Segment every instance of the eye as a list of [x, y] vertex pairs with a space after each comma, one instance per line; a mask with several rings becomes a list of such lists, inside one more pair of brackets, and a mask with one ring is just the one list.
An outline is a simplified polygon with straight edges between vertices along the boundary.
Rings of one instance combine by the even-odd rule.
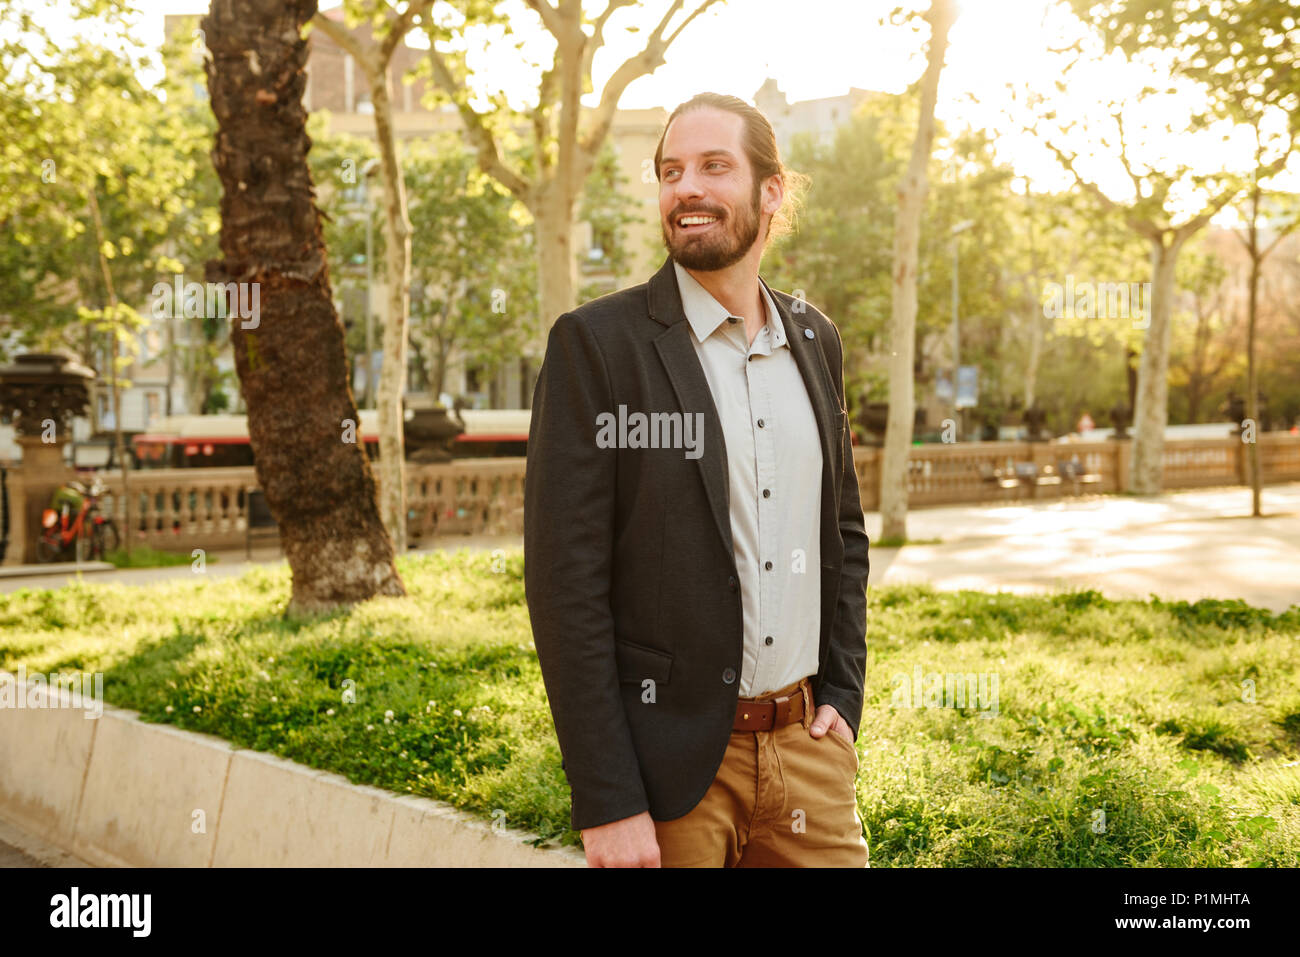
[[714, 160], [706, 164], [706, 168], [713, 166], [721, 166], [725, 165], [720, 161]]

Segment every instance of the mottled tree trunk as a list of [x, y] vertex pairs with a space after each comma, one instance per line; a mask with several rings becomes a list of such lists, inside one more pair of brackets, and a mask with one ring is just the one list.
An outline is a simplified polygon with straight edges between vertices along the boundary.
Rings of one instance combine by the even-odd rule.
[[381, 475], [382, 516], [398, 554], [404, 554], [407, 546], [406, 521], [404, 426], [404, 397], [407, 377], [410, 268], [412, 228], [408, 217], [405, 190], [392, 120], [391, 99], [391, 72], [384, 63], [381, 79], [371, 87], [377, 138], [384, 172], [387, 312], [382, 331], [382, 362], [376, 406], [379, 413], [379, 467]]
[[1163, 488], [1163, 450], [1168, 414], [1168, 364], [1171, 336], [1172, 305], [1175, 292], [1175, 270], [1178, 254], [1186, 237], [1177, 234], [1167, 245], [1163, 236], [1152, 240], [1152, 293], [1149, 308], [1149, 326], [1146, 330], [1138, 376], [1138, 385], [1134, 426], [1131, 490], [1139, 494], [1158, 494]]
[[258, 480], [277, 523], [294, 581], [288, 614], [313, 613], [383, 595], [406, 594], [394, 564], [393, 547], [376, 509], [374, 480], [361, 444], [359, 418], [349, 384], [343, 329], [332, 304], [325, 249], [306, 156], [310, 146], [302, 100], [306, 51], [301, 29], [316, 11], [316, 0], [215, 0], [202, 25], [212, 58], [207, 65], [210, 100], [218, 125], [212, 160], [223, 186], [221, 248], [223, 259], [207, 264], [208, 281], [258, 283], [260, 313], [246, 319], [231, 311], [231, 342], [245, 400]]
[[908, 501], [907, 477], [914, 420], [914, 370], [918, 253], [921, 215], [928, 185], [926, 171], [930, 159], [934, 133], [934, 112], [940, 75], [943, 65], [949, 29], [956, 13], [950, 0], [933, 0], [926, 18], [932, 26], [925, 73], [922, 77], [918, 126], [909, 164], [898, 187], [898, 206], [895, 224], [892, 275], [892, 303], [890, 324], [889, 405], [880, 481], [881, 538], [905, 539]]
[[573, 222], [576, 196], [562, 186], [565, 176], [557, 173], [557, 178], [540, 189], [537, 203], [532, 211], [535, 217], [534, 227], [538, 261], [538, 277], [540, 341], [544, 342], [551, 326], [557, 318], [575, 307], [577, 291], [577, 260], [572, 240]]

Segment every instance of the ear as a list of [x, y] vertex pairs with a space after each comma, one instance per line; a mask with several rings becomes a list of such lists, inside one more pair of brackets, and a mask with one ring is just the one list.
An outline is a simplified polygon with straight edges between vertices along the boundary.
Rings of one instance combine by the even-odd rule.
[[784, 199], [784, 186], [779, 175], [774, 174], [764, 183], [762, 211], [773, 216], [780, 208]]

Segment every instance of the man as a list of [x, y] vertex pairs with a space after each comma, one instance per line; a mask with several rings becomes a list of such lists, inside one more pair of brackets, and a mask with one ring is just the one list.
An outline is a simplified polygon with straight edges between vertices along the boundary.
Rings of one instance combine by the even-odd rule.
[[525, 489], [525, 586], [535, 642], [572, 796], [572, 826], [580, 831], [591, 866], [865, 866], [868, 857], [855, 801], [856, 738], [863, 700], [868, 549], [844, 403], [841, 342], [834, 324], [805, 302], [769, 288], [757, 271], [774, 220], [785, 229], [794, 174], [781, 165], [771, 125], [760, 112], [734, 97], [700, 93], [672, 113], [656, 153], [662, 231], [669, 256], [649, 282], [606, 295], [557, 318], [534, 394]]

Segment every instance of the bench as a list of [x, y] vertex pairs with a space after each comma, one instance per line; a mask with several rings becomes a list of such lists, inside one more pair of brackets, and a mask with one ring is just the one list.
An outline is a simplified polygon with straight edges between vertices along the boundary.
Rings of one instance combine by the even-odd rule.
[[1000, 469], [995, 469], [990, 463], [982, 463], [979, 468], [981, 480], [997, 488], [999, 494], [1015, 492], [1019, 494], [1022, 484], [1019, 478], [1013, 474], [1009, 475]]
[[1040, 474], [1037, 464], [1031, 463], [1016, 463], [1015, 468], [1016, 475], [1024, 486], [1032, 490], [1034, 497], [1037, 497], [1038, 490], [1045, 487], [1053, 487], [1062, 485], [1062, 477], [1054, 471], [1052, 466], [1045, 466]]
[[1059, 474], [1067, 481], [1072, 483], [1074, 494], [1079, 495], [1083, 485], [1096, 485], [1101, 483], [1103, 477], [1099, 474], [1087, 472], [1085, 465], [1076, 458], [1070, 461], [1058, 460], [1057, 467]]

